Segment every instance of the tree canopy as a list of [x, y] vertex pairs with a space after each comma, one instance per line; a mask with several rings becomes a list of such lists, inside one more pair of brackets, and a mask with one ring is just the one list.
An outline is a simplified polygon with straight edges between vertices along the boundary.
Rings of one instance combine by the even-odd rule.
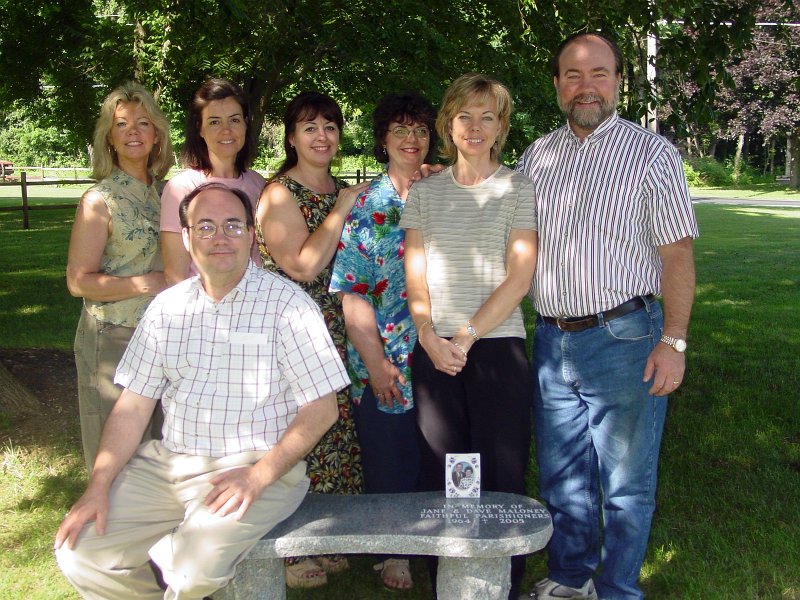
[[[638, 119], [652, 100], [673, 105], [671, 125], [678, 130], [686, 121], [707, 122], [714, 118], [712, 101], [732, 78], [722, 65], [751, 39], [755, 17], [754, 4], [743, 0], [599, 0], [543, 2], [536, 0], [453, 0], [434, 6], [426, 0], [193, 0], [87, 0], [33, 1], [0, 0], [0, 114], [21, 102], [47, 124], [64, 128], [79, 149], [88, 141], [101, 97], [125, 79], [135, 79], [152, 89], [179, 130], [191, 92], [208, 76], [228, 77], [240, 84], [252, 102], [255, 127], [279, 117], [289, 97], [304, 89], [317, 89], [332, 94], [349, 114], [367, 114], [382, 95], [390, 91], [419, 90], [436, 104], [448, 82], [466, 71], [483, 71], [508, 84], [514, 95], [518, 111], [508, 144], [513, 152], [560, 123], [548, 67], [551, 53], [565, 36], [575, 32], [600, 30], [618, 40], [627, 61], [624, 113]], [[659, 35], [658, 63], [684, 79], [662, 78], [657, 89], [650, 86], [645, 75], [648, 63], [646, 41], [649, 34]], [[691, 94], [684, 93], [686, 80], [696, 87]]]

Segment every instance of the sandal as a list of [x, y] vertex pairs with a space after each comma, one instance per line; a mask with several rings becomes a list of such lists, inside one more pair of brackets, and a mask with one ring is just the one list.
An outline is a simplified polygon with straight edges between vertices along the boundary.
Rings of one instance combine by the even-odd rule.
[[285, 580], [287, 587], [295, 589], [298, 588], [314, 588], [322, 586], [327, 583], [327, 578], [326, 573], [318, 562], [310, 557], [297, 563], [289, 564], [285, 564]]
[[314, 559], [319, 563], [326, 574], [337, 574], [347, 570], [349, 568], [349, 564], [347, 558], [339, 553], [335, 555], [319, 556]]
[[[373, 566], [373, 570], [380, 571], [380, 575], [383, 585], [390, 590], [397, 590], [401, 591], [410, 590], [413, 586], [413, 581], [411, 575], [408, 559], [398, 559], [390, 558]], [[394, 585], [389, 583], [390, 580], [394, 582]]]

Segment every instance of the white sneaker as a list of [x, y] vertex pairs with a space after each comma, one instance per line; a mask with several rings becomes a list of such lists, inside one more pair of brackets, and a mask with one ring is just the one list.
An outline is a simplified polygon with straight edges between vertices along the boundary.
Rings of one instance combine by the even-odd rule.
[[528, 594], [520, 596], [519, 600], [560, 600], [564, 599], [575, 600], [599, 600], [592, 579], [589, 579], [581, 588], [574, 588], [561, 584], [546, 578], [535, 584], [534, 590]]

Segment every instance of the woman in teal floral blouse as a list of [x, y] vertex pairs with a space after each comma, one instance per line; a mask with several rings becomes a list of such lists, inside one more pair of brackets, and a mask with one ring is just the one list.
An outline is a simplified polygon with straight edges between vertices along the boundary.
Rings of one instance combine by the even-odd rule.
[[[419, 94], [389, 94], [380, 101], [373, 115], [374, 153], [377, 160], [388, 165], [383, 174], [372, 181], [367, 191], [359, 196], [345, 223], [334, 265], [330, 288], [341, 295], [347, 332], [348, 366], [352, 382], [353, 412], [361, 450], [366, 493], [396, 493], [416, 491], [419, 459], [414, 405], [412, 396], [410, 359], [416, 336], [407, 301], [404, 265], [404, 231], [398, 227], [412, 175], [432, 156], [436, 146], [435, 109]], [[375, 566], [385, 586], [395, 589], [409, 589], [413, 586], [407, 558], [391, 557]]]

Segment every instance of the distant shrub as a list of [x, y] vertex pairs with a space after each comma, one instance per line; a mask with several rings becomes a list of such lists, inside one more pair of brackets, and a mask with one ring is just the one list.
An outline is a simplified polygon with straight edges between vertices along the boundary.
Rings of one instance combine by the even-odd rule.
[[684, 172], [687, 182], [690, 187], [698, 187], [703, 185], [700, 174], [697, 170], [695, 170], [691, 163], [684, 159], [683, 164], [683, 168]]
[[724, 165], [712, 157], [690, 158], [689, 160], [691, 167], [698, 173], [699, 185], [712, 186], [728, 186], [733, 183], [732, 172], [732, 166]]
[[743, 164], [737, 180], [734, 176], [734, 170], [733, 159], [729, 158], [723, 163], [712, 157], [697, 158], [693, 157], [683, 160], [683, 167], [689, 186], [727, 187], [748, 186], [760, 184], [774, 184], [774, 174], [764, 175], [747, 163]]

